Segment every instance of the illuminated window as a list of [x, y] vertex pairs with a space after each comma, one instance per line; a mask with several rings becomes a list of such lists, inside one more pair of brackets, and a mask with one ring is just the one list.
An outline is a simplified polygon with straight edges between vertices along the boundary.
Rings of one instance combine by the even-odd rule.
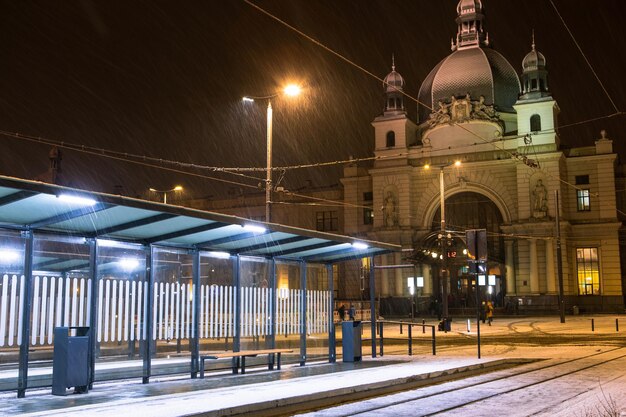
[[577, 270], [579, 293], [581, 295], [600, 295], [598, 249], [597, 248], [577, 248]]
[[590, 193], [588, 189], [580, 189], [578, 190], [577, 191], [577, 210], [580, 211], [590, 211]]
[[323, 211], [321, 212], [316, 212], [316, 230], [321, 231], [338, 231], [338, 216], [337, 211]]
[[360, 278], [360, 290], [363, 292], [369, 292], [369, 286], [370, 262], [370, 258], [366, 257], [361, 259], [360, 275], [359, 280]]

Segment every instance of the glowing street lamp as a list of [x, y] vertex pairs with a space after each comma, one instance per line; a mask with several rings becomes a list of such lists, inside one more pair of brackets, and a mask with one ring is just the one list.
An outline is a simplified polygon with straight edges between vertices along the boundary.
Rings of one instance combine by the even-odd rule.
[[283, 94], [292, 97], [299, 95], [301, 92], [301, 88], [295, 84], [291, 84], [286, 86], [283, 90], [274, 94], [265, 96], [244, 96], [242, 99], [243, 102], [253, 102], [256, 100], [267, 100], [267, 144], [266, 148], [267, 154], [266, 177], [266, 183], [265, 187], [266, 193], [266, 199], [265, 221], [269, 223], [271, 220], [271, 192], [273, 187], [272, 180], [272, 120], [273, 118], [272, 113], [271, 99]]
[[148, 189], [152, 192], [158, 193], [163, 195], [163, 203], [167, 205], [167, 193], [181, 191], [183, 190], [183, 186], [178, 185], [173, 188], [168, 190], [159, 190], [152, 188]]

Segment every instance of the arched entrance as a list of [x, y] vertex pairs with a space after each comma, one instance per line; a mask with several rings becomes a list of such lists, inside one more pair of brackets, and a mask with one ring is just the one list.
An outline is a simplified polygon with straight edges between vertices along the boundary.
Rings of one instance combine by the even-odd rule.
[[[438, 264], [433, 265], [434, 288], [437, 295], [441, 298], [441, 267], [447, 267], [450, 281], [449, 285], [448, 306], [452, 309], [459, 309], [475, 306], [475, 277], [469, 273], [469, 265], [464, 238], [466, 229], [487, 229], [488, 257], [485, 285], [480, 287], [482, 300], [492, 300], [496, 306], [501, 306], [505, 292], [505, 259], [504, 240], [500, 232], [500, 228], [503, 222], [502, 214], [494, 202], [484, 195], [474, 192], [461, 192], [448, 197], [445, 202], [446, 214], [446, 230], [453, 231], [451, 240], [446, 249], [446, 265]], [[431, 231], [435, 232], [439, 230], [440, 224], [441, 211], [438, 207], [432, 221]]]

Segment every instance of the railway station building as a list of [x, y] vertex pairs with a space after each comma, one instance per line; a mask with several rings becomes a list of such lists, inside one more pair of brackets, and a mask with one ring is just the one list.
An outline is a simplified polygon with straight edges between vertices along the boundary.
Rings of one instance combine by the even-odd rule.
[[[445, 296], [451, 310], [473, 307], [476, 281], [470, 271], [464, 232], [471, 229], [487, 229], [488, 257], [483, 295], [505, 309], [542, 312], [557, 311], [560, 280], [567, 311], [623, 311], [625, 290], [623, 229], [624, 185], [621, 166], [610, 136], [604, 131], [587, 140], [588, 146], [574, 148], [564, 147], [559, 138], [559, 100], [550, 93], [550, 76], [547, 59], [532, 40], [521, 64], [513, 65], [490, 44], [482, 0], [459, 0], [456, 10], [457, 33], [453, 35], [452, 52], [435, 65], [419, 88], [418, 120], [410, 120], [406, 106], [415, 104], [404, 93], [408, 83], [393, 64], [383, 83], [384, 111], [372, 121], [375, 163], [355, 162], [346, 165], [337, 188], [311, 190], [311, 197], [342, 201], [344, 206], [322, 209], [276, 206], [274, 220], [400, 245], [404, 251], [382, 256], [376, 262], [377, 297], [381, 314], [405, 314], [410, 303], [418, 312], [428, 311]], [[367, 266], [342, 269], [337, 299], [360, 299], [367, 290]], [[207, 201], [195, 203], [213, 208], [225, 201]], [[274, 193], [276, 199], [297, 199], [284, 193]], [[220, 209], [241, 212], [234, 204], [227, 204]], [[252, 200], [245, 210], [252, 214]], [[263, 199], [257, 202], [261, 214]], [[445, 200], [443, 220], [441, 201]]]

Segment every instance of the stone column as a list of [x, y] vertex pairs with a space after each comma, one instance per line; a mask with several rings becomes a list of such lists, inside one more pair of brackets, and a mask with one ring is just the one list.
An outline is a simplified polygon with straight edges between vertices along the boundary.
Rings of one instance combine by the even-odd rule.
[[537, 241], [534, 239], [529, 239], [529, 260], [530, 264], [529, 268], [530, 278], [530, 294], [539, 294], [540, 291], [539, 286], [539, 273], [538, 269], [537, 248]]
[[430, 265], [426, 264], [422, 264], [422, 273], [424, 278], [424, 282], [423, 295], [426, 296], [431, 296], [432, 294], [432, 282], [431, 269]]
[[554, 254], [554, 242], [551, 238], [545, 241], [546, 249], [545, 248], [546, 257], [546, 276], [547, 284], [546, 282], [547, 293], [552, 294], [557, 293], [556, 278], [556, 274]]
[[[381, 271], [381, 275], [380, 296], [382, 297], [387, 297], [389, 294], [389, 270], [387, 269], [382, 269]], [[384, 266], [389, 265], [389, 255], [387, 255], [382, 257], [383, 265]]]
[[567, 241], [567, 237], [562, 235], [561, 236], [561, 244], [562, 262], [561, 266], [562, 270], [564, 287], [564, 294], [576, 295], [578, 291], [578, 282], [576, 268], [576, 260], [574, 257], [573, 260], [571, 274], [570, 273], [569, 258], [568, 254]]
[[[394, 269], [393, 270], [395, 273], [395, 281], [396, 287], [395, 292], [397, 297], [401, 297], [404, 296], [406, 283], [403, 283], [403, 278], [402, 268]], [[394, 264], [399, 265], [401, 262], [401, 253], [395, 253], [394, 260]]]
[[514, 242], [511, 240], [505, 240], [505, 264], [506, 284], [506, 288], [507, 292], [506, 295], [511, 296], [516, 295], [516, 284], [514, 266], [514, 257], [513, 246]]

